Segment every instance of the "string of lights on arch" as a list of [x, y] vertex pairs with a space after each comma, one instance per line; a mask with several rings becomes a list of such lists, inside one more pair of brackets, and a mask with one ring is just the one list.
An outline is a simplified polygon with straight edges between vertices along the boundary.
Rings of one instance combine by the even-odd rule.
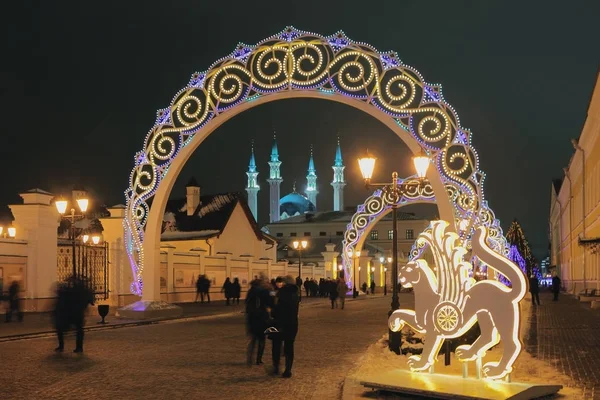
[[243, 103], [284, 91], [317, 91], [341, 96], [370, 105], [408, 132], [432, 158], [455, 207], [458, 221], [467, 220], [469, 228], [462, 233], [466, 241], [474, 228], [483, 223], [499, 230], [493, 234], [502, 236], [502, 232], [484, 198], [483, 191], [484, 174], [478, 168], [478, 156], [471, 144], [471, 132], [461, 127], [457, 113], [443, 98], [440, 85], [427, 83], [416, 69], [402, 63], [396, 52], [380, 52], [371, 45], [351, 40], [341, 31], [328, 37], [289, 27], [253, 46], [240, 43], [232, 53], [216, 61], [205, 71], [192, 74], [189, 83], [175, 95], [169, 106], [158, 111], [155, 124], [146, 136], [142, 150], [135, 155], [134, 166], [130, 175], [130, 187], [125, 191], [127, 209], [124, 221], [126, 248], [133, 272], [132, 293], [141, 295], [143, 287], [142, 277], [144, 265], [144, 233], [149, 211], [148, 202], [154, 195], [172, 162], [183, 148], [192, 142], [196, 134], [211, 120]]

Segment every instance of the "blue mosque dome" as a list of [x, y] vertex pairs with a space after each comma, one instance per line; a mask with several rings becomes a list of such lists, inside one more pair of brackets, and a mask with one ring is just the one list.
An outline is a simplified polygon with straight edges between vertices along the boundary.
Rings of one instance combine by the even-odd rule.
[[314, 212], [315, 208], [314, 204], [308, 200], [308, 198], [294, 191], [280, 199], [280, 215], [285, 218], [297, 215], [303, 215], [307, 212]]

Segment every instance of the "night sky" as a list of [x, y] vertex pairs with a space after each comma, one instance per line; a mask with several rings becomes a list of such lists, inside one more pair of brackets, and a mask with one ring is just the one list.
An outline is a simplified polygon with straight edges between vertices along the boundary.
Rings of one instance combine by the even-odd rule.
[[[0, 152], [4, 168], [1, 182], [0, 201], [4, 215], [8, 209], [4, 205], [19, 202], [18, 192], [37, 187], [56, 193], [67, 193], [74, 184], [84, 185], [100, 202], [111, 205], [125, 202], [124, 195], [135, 152], [141, 150], [145, 135], [155, 121], [156, 110], [168, 106], [174, 94], [186, 85], [192, 72], [206, 70], [215, 60], [230, 53], [238, 42], [255, 43], [290, 26], [327, 35], [343, 30], [350, 38], [373, 45], [381, 51], [395, 50], [403, 62], [418, 69], [428, 82], [442, 83], [445, 99], [457, 110], [462, 126], [473, 131], [473, 143], [480, 156], [480, 168], [486, 173], [485, 194], [505, 230], [515, 217], [520, 221], [538, 260], [547, 254], [547, 229], [552, 178], [560, 177], [573, 152], [570, 139], [580, 135], [600, 61], [599, 1], [389, 1], [370, 2], [349, 0], [341, 2], [224, 1], [220, 2], [188, 1], [68, 1], [11, 2], [3, 7], [0, 28], [3, 50], [0, 65], [0, 106], [3, 111]], [[353, 108], [322, 100], [287, 100], [256, 107], [231, 119], [202, 143], [180, 176], [171, 196], [183, 196], [186, 182], [194, 175], [206, 194], [245, 189], [251, 138], [255, 140], [257, 162], [261, 181], [259, 222], [265, 223], [268, 213], [268, 158], [273, 130], [277, 131], [283, 178], [282, 195], [289, 192], [295, 179], [300, 192], [304, 189], [310, 144], [314, 149], [319, 187], [318, 209], [332, 209], [332, 169], [337, 133], [341, 140], [346, 167], [346, 205], [359, 204], [366, 196], [355, 159], [367, 148], [379, 158], [375, 178], [387, 180], [394, 169], [402, 176], [413, 174], [407, 146], [381, 123]]]

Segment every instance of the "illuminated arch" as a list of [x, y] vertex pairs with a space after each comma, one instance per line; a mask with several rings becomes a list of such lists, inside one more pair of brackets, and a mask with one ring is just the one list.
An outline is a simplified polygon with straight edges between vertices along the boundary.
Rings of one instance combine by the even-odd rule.
[[[441, 219], [449, 221], [466, 220], [471, 228], [479, 224], [481, 207], [484, 200], [482, 188], [484, 175], [478, 168], [478, 157], [471, 144], [471, 133], [461, 126], [456, 112], [443, 98], [440, 85], [427, 83], [416, 69], [402, 63], [395, 52], [380, 52], [368, 44], [352, 41], [342, 31], [327, 37], [297, 30], [291, 27], [253, 46], [239, 44], [231, 54], [217, 61], [205, 72], [193, 74], [187, 86], [175, 95], [169, 107], [158, 111], [155, 124], [146, 137], [142, 150], [135, 155], [135, 164], [130, 176], [130, 187], [126, 190], [127, 208], [124, 223], [127, 251], [133, 272], [132, 292], [143, 296], [143, 300], [159, 300], [159, 267], [160, 224], [166, 202], [178, 174], [195, 149], [216, 128], [232, 117], [254, 106], [281, 99], [302, 97], [328, 99], [346, 104], [368, 113], [386, 125], [402, 139], [413, 153], [423, 150], [430, 156], [436, 168], [430, 168], [428, 178], [435, 194]], [[143, 281], [151, 290], [143, 291]]]

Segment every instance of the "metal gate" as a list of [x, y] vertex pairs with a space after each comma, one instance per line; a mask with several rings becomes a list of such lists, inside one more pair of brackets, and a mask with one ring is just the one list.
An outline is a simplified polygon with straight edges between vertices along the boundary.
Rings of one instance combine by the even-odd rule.
[[69, 277], [74, 275], [83, 278], [89, 287], [94, 293], [96, 300], [108, 300], [108, 243], [98, 244], [99, 245], [78, 243], [74, 245], [71, 241], [59, 242], [57, 254], [57, 278], [59, 282], [65, 282]]

